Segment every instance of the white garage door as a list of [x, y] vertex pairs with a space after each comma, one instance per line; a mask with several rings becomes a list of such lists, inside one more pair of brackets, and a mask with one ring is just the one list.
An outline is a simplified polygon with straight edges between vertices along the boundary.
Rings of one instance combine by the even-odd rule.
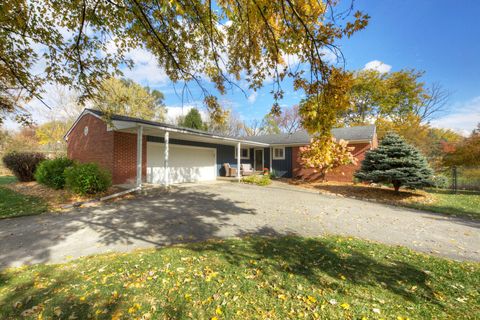
[[[216, 179], [216, 156], [215, 149], [175, 145], [169, 144], [169, 159], [168, 163], [169, 171], [169, 183], [175, 184], [177, 183], [206, 181], [212, 181]], [[155, 184], [165, 184], [164, 161], [164, 151], [165, 145], [160, 143], [147, 142], [147, 182]]]

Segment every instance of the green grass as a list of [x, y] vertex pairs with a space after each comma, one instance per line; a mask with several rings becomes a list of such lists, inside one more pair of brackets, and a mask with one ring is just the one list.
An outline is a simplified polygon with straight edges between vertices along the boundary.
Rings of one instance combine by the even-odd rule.
[[84, 319], [89, 318], [114, 319], [292, 319], [476, 319], [480, 313], [480, 264], [460, 263], [420, 254], [401, 247], [391, 247], [359, 240], [336, 237], [318, 238], [285, 237], [281, 238], [265, 238], [253, 237], [240, 240], [213, 241], [138, 252], [131, 254], [113, 254], [84, 258], [60, 265], [39, 265], [0, 272], [0, 317], [4, 319], [43, 318]]
[[16, 177], [12, 176], [0, 176], [0, 185], [2, 185], [12, 183], [17, 181]]
[[471, 192], [462, 192], [460, 191], [456, 194], [451, 193], [450, 191], [434, 190], [427, 191], [435, 198], [435, 202], [431, 203], [414, 203], [408, 204], [408, 206], [419, 209], [455, 216], [465, 216], [476, 219], [480, 219], [480, 194]]
[[46, 203], [41, 199], [37, 197], [23, 195], [21, 194], [1, 186], [6, 184], [15, 182], [16, 178], [12, 176], [0, 176], [0, 219], [5, 218], [15, 217], [29, 215], [34, 215], [42, 213], [47, 211], [48, 207]]
[[258, 175], [254, 174], [254, 175], [243, 177], [241, 181], [245, 183], [251, 184], [255, 184], [261, 186], [265, 186], [271, 184], [271, 180], [269, 175]]

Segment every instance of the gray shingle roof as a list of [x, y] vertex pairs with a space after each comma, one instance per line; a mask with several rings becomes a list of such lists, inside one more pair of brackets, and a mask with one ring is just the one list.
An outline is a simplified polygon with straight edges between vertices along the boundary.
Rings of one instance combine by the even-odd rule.
[[[284, 133], [268, 135], [245, 137], [247, 138], [235, 138], [247, 141], [271, 144], [280, 144], [284, 145], [295, 144], [306, 144], [310, 143], [311, 136], [306, 131], [302, 130], [291, 134]], [[376, 130], [374, 125], [368, 126], [361, 126], [341, 128], [336, 128], [332, 130], [333, 135], [337, 140], [358, 141], [358, 140], [365, 141], [365, 140], [369, 141], [373, 139]], [[213, 136], [214, 134], [205, 131], [186, 128], [164, 123], [140, 119], [127, 116], [113, 114], [110, 119], [114, 120], [132, 122], [175, 129], [181, 129], [184, 131], [207, 136]], [[104, 116], [103, 112], [95, 109], [85, 109], [99, 116]], [[234, 138], [215, 134], [215, 136], [230, 138]]]
[[[290, 134], [285, 133], [277, 134], [265, 135], [248, 137], [247, 140], [271, 144], [306, 144], [310, 143], [311, 136], [305, 131], [303, 130]], [[375, 134], [375, 130], [376, 130], [374, 125], [367, 126], [362, 126], [339, 128], [334, 128], [332, 131], [333, 136], [338, 140], [342, 139], [349, 141], [371, 141]]]

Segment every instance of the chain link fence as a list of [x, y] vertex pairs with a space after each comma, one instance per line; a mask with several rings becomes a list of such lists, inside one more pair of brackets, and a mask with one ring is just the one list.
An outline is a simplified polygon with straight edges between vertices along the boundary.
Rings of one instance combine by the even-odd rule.
[[446, 172], [446, 175], [449, 179], [448, 188], [455, 192], [463, 190], [474, 191], [480, 191], [480, 167], [459, 166], [455, 166], [450, 168], [449, 172]]

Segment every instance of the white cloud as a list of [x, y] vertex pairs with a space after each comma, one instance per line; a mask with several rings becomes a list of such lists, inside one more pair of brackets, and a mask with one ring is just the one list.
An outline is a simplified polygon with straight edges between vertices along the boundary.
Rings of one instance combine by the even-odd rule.
[[188, 112], [193, 108], [197, 108], [199, 111], [203, 121], [208, 121], [209, 117], [207, 112], [206, 111], [199, 108], [198, 108], [196, 104], [187, 104], [189, 105], [179, 106], [166, 106], [167, 112], [166, 121], [167, 123], [176, 124], [178, 117], [187, 115]]
[[375, 70], [381, 73], [386, 73], [390, 71], [392, 67], [391, 65], [386, 64], [381, 61], [377, 60], [373, 60], [373, 61], [368, 62], [365, 66], [363, 70]]
[[126, 54], [126, 57], [130, 59], [135, 63], [132, 69], [125, 68], [123, 71], [125, 77], [129, 78], [139, 83], [152, 86], [165, 85], [170, 81], [164, 70], [159, 66], [157, 61], [154, 55], [148, 51], [142, 48], [138, 48], [133, 50], [132, 50]]
[[451, 113], [431, 121], [432, 126], [440, 128], [447, 128], [452, 129], [457, 132], [461, 134], [466, 136], [470, 134], [480, 121], [480, 96], [478, 96], [466, 102], [453, 105], [450, 109], [455, 111]]
[[331, 50], [327, 48], [323, 48], [321, 49], [320, 50], [320, 54], [322, 55], [322, 59], [329, 64], [334, 64], [338, 62], [338, 60], [337, 56], [334, 51]]
[[256, 91], [253, 92], [253, 93], [248, 96], [248, 102], [251, 104], [253, 104], [256, 100], [258, 96], [258, 92]]

